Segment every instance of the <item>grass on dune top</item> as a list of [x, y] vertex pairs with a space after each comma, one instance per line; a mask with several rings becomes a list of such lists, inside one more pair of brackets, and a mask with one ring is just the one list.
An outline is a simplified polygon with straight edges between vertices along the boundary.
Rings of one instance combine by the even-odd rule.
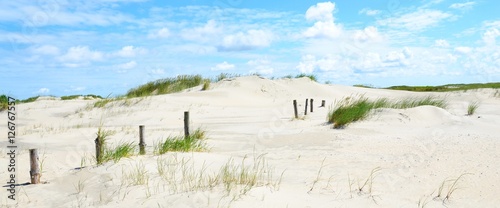
[[468, 90], [485, 88], [489, 88], [496, 89], [500, 88], [500, 82], [495, 82], [497, 83], [483, 83], [461, 84], [450, 84], [438, 86], [404, 86], [406, 85], [398, 86], [392, 86], [384, 89], [403, 90], [407, 91], [426, 92], [440, 92], [455, 91]]
[[334, 128], [342, 128], [350, 123], [358, 121], [367, 118], [372, 109], [383, 108], [404, 109], [411, 108], [419, 106], [429, 105], [438, 107], [442, 108], [446, 108], [447, 104], [445, 100], [436, 98], [431, 96], [419, 98], [410, 98], [394, 101], [390, 101], [386, 98], [380, 98], [374, 101], [372, 101], [365, 97], [361, 96], [357, 98], [348, 97], [336, 103], [336, 107], [329, 112], [327, 117], [328, 123], [333, 123]]
[[183, 90], [203, 84], [206, 80], [200, 75], [180, 75], [174, 78], [170, 78], [160, 79], [155, 81], [149, 82], [145, 84], [132, 89], [127, 92], [126, 97], [132, 98], [133, 97], [138, 97], [154, 95], [162, 94], [166, 94], [178, 92]]

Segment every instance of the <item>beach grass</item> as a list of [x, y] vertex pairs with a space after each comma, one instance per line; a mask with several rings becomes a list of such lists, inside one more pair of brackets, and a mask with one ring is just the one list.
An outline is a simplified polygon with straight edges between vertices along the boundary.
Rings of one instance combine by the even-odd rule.
[[144, 84], [130, 90], [126, 93], [126, 97], [130, 98], [164, 94], [179, 92], [185, 89], [191, 88], [203, 84], [206, 80], [200, 75], [180, 75], [173, 78], [169, 78], [161, 79]]
[[475, 101], [477, 102], [473, 102], [469, 103], [467, 110], [467, 115], [470, 116], [474, 114], [475, 114], [476, 111], [479, 106], [479, 102]]
[[391, 101], [386, 98], [380, 98], [374, 101], [372, 101], [365, 97], [360, 96], [358, 97], [348, 97], [336, 102], [335, 108], [329, 111], [327, 118], [328, 123], [332, 123], [335, 128], [343, 128], [350, 123], [365, 119], [373, 109], [383, 108], [404, 109], [411, 108], [419, 106], [429, 105], [438, 107], [442, 108], [446, 108], [447, 104], [445, 100], [436, 98], [431, 96], [423, 97], [415, 97], [409, 98], [393, 101]]
[[202, 139], [205, 139], [206, 135], [205, 131], [198, 128], [187, 137], [183, 136], [171, 136], [167, 138], [162, 142], [155, 145], [155, 154], [163, 154], [174, 151], [175, 152], [201, 151], [205, 149], [205, 145]]

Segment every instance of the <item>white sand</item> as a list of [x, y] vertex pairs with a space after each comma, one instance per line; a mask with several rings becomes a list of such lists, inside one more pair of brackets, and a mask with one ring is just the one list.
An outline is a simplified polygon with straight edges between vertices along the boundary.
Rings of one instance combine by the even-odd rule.
[[[487, 89], [445, 93], [419, 93], [318, 84], [307, 79], [268, 80], [255, 77], [242, 77], [214, 83], [209, 91], [201, 91], [197, 88], [181, 93], [133, 99], [125, 106], [122, 100], [102, 108], [87, 108], [94, 100], [44, 100], [18, 105], [17, 132], [18, 156], [17, 167], [18, 183], [30, 182], [28, 149], [37, 147], [44, 162], [42, 180], [46, 184], [18, 186], [15, 204], [19, 207], [418, 207], [419, 200], [428, 204], [424, 207], [500, 207], [500, 152], [500, 97], [494, 97], [495, 90]], [[342, 130], [333, 129], [325, 123], [328, 108], [318, 108], [323, 98], [330, 107], [334, 100], [361, 93], [370, 98], [385, 97], [391, 99], [432, 95], [446, 98], [450, 106], [445, 110], [430, 106], [423, 106], [406, 110], [382, 109], [366, 120], [354, 123]], [[260, 154], [267, 161], [266, 174], [273, 174], [267, 185], [258, 184], [244, 194], [235, 194], [240, 187], [233, 188], [234, 192], [227, 194], [223, 183], [211, 188], [188, 188], [187, 181], [195, 184], [198, 175], [181, 183], [182, 175], [189, 176], [190, 171], [207, 175], [214, 174], [232, 157], [235, 164], [251, 165]], [[183, 131], [183, 113], [186, 109], [190, 111], [192, 129], [200, 127], [207, 131], [209, 152], [169, 153], [160, 157], [170, 162], [167, 170], [176, 171], [178, 185], [158, 175], [157, 161], [160, 156], [153, 155], [153, 144], [170, 135], [181, 135]], [[95, 153], [94, 141], [98, 125], [102, 120], [105, 129], [117, 131], [108, 139], [112, 145], [122, 141], [138, 143], [138, 125], [146, 125], [147, 155], [128, 158], [96, 166], [89, 160]], [[303, 116], [305, 98], [314, 98], [314, 112], [307, 115], [304, 120], [293, 120], [292, 100], [298, 99], [300, 116]], [[134, 186], [125, 176], [142, 165], [147, 172], [148, 184]], [[443, 181], [463, 175], [451, 197], [443, 202], [453, 182], [445, 182], [441, 198], [435, 198]], [[0, 177], [4, 185], [8, 177], [5, 139], [0, 143], [2, 147]], [[465, 116], [467, 105], [472, 101], [481, 101], [475, 116]], [[370, 175], [371, 170], [381, 167], [361, 193], [357, 189]], [[6, 188], [2, 187], [1, 205], [13, 204], [6, 196]], [[6, 138], [6, 121], [1, 123], [0, 134]], [[82, 158], [87, 158], [86, 167], [80, 170]], [[0, 115], [5, 121], [7, 116], [4, 110]]]

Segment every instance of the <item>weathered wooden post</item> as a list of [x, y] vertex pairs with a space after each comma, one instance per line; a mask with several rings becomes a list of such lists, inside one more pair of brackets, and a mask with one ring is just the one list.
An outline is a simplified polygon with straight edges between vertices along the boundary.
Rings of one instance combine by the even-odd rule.
[[327, 101], [323, 100], [322, 99], [321, 107], [325, 107], [325, 102]]
[[189, 136], [189, 111], [185, 111], [184, 114], [184, 128], [185, 138], [186, 140]]
[[101, 152], [102, 148], [101, 147], [101, 143], [99, 135], [98, 135], [96, 139], [95, 139], [96, 155], [96, 161], [98, 165], [101, 164], [102, 160], [101, 162]]
[[313, 100], [311, 97], [310, 102], [310, 111], [312, 114], [313, 110]]
[[39, 160], [38, 153], [37, 149], [29, 149], [30, 155], [30, 170], [31, 184], [39, 184], [41, 175], [40, 176]]
[[304, 115], [307, 115], [308, 107], [308, 101], [309, 103], [308, 99], [306, 99], [305, 106], [305, 111]]
[[298, 119], [298, 115], [297, 102], [296, 100], [293, 100], [294, 112], [295, 118]]
[[145, 144], [144, 131], [144, 125], [140, 125], [139, 128], [139, 139], [140, 139], [139, 143], [140, 155], [144, 155], [146, 153], [145, 150], [146, 142]]

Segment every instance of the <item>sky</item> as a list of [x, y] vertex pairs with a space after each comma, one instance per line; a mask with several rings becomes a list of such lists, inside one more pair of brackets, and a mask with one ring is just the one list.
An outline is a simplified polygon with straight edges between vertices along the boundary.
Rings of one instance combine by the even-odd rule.
[[57, 96], [79, 94], [122, 95], [132, 88], [150, 81], [185, 74], [200, 74], [207, 77], [214, 77], [220, 73], [243, 74], [258, 73], [269, 78], [304, 73], [317, 75], [319, 81], [345, 85], [363, 84], [378, 87], [401, 85], [437, 85], [453, 83], [500, 82], [500, 1], [486, 0], [418, 0], [324, 1], [294, 0], [283, 1], [243, 0], [170, 0], [166, 1], [138, 0], [19, 0], [0, 2], [0, 93], [23, 99], [39, 95], [52, 95]]

